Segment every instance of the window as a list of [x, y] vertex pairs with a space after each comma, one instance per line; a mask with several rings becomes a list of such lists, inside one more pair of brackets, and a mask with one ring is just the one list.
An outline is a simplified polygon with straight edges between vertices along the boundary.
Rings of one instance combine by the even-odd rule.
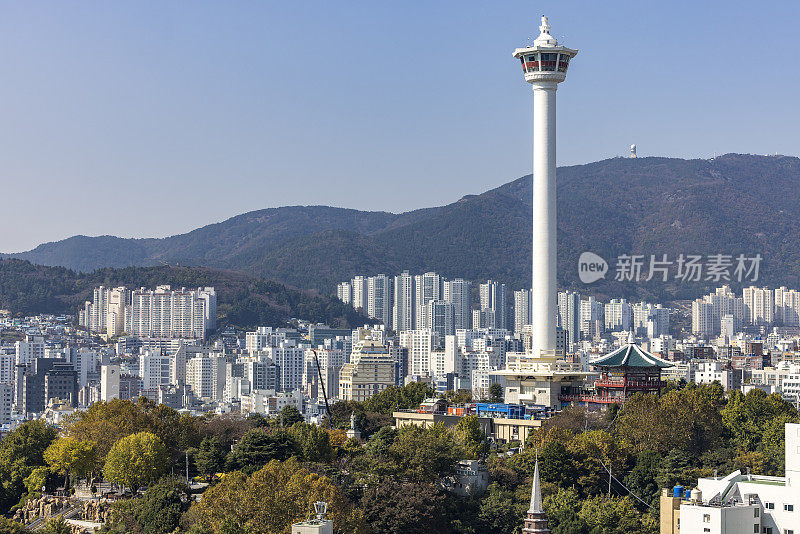
[[765, 509], [770, 510], [774, 510], [775, 506], [773, 502], [766, 502], [765, 505]]
[[554, 53], [543, 53], [540, 55], [541, 59], [541, 71], [555, 71], [557, 64], [558, 54]]
[[754, 531], [753, 529], [754, 534], [759, 534], [759, 524], [754, 524]]
[[773, 532], [773, 531], [772, 527], [763, 527], [763, 533], [766, 534], [772, 534]]
[[759, 511], [761, 511], [757, 508], [755, 508], [754, 511], [754, 517], [759, 517]]
[[708, 523], [710, 522], [710, 514], [703, 514], [703, 522]]
[[784, 504], [783, 507], [784, 511], [791, 512], [793, 512], [793, 504]]

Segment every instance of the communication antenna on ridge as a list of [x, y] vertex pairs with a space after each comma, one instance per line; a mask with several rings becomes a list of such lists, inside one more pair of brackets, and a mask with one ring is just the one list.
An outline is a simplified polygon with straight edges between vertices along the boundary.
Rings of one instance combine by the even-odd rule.
[[630, 148], [630, 156], [628, 157], [632, 158], [630, 159], [637, 158], [637, 151], [636, 153], [637, 148], [635, 144], [632, 144]]

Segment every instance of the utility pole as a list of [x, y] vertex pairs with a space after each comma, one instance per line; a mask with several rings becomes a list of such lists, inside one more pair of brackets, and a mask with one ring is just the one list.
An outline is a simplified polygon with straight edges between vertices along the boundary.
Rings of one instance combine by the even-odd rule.
[[188, 448], [186, 451], [186, 460], [185, 464], [186, 476], [187, 485], [188, 487], [190, 483], [189, 480], [189, 465]]

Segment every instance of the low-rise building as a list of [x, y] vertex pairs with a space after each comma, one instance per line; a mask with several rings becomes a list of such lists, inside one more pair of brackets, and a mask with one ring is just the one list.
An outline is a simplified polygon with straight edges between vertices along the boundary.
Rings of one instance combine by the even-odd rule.
[[677, 485], [672, 491], [664, 489], [660, 499], [661, 511], [660, 522], [661, 534], [744, 534], [758, 533], [767, 534], [784, 534], [800, 532], [800, 424], [786, 423], [785, 428], [785, 477], [779, 477], [745, 474], [738, 470], [724, 477], [700, 478], [696, 489], [688, 491]]

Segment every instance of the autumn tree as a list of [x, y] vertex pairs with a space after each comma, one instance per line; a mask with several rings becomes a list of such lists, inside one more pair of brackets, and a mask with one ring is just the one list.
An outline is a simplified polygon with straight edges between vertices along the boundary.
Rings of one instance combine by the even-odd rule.
[[136, 492], [138, 488], [158, 480], [165, 471], [167, 466], [167, 451], [161, 439], [149, 432], [140, 432], [123, 438], [113, 445], [107, 456], [103, 472], [106, 479], [112, 482], [131, 489], [132, 493]]
[[69, 437], [61, 437], [56, 440], [45, 450], [43, 457], [47, 464], [57, 472], [66, 477], [71, 474], [81, 478], [89, 477], [98, 467], [98, 462], [96, 446], [93, 442], [80, 440]]
[[194, 528], [214, 534], [225, 534], [226, 525], [237, 525], [240, 532], [252, 532], [276, 534], [290, 534], [292, 523], [305, 519], [313, 512], [313, 502], [322, 501], [329, 503], [327, 517], [332, 520], [336, 534], [365, 532], [365, 526], [359, 510], [355, 509], [331, 480], [302, 467], [294, 458], [284, 462], [272, 461], [250, 476], [240, 472], [229, 473], [220, 483], [205, 492], [201, 501], [193, 505], [183, 523], [193, 523]]

